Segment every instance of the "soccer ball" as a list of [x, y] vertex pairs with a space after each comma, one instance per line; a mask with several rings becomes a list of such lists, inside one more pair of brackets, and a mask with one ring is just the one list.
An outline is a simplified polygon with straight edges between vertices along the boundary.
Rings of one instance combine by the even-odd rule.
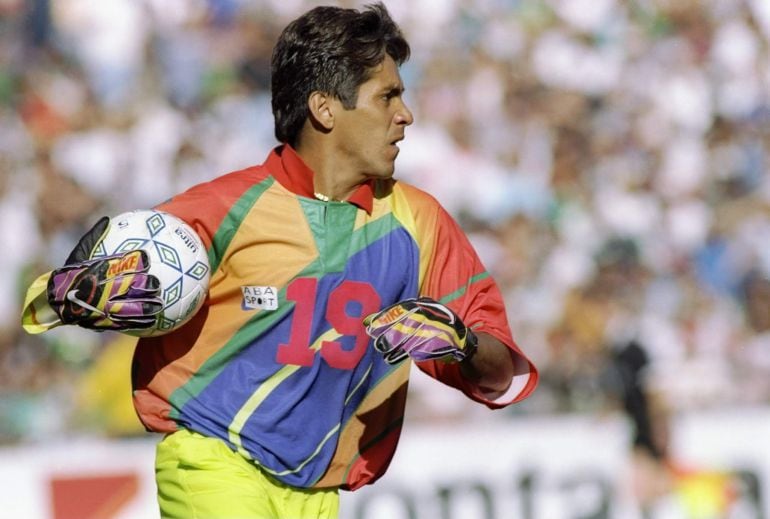
[[139, 249], [143, 249], [148, 254], [150, 266], [149, 273], [159, 278], [164, 306], [155, 326], [149, 329], [126, 331], [130, 335], [144, 337], [164, 335], [180, 327], [192, 318], [201, 307], [206, 297], [210, 279], [210, 269], [206, 248], [197, 233], [184, 221], [168, 213], [155, 210], [135, 210], [111, 217], [109, 230], [92, 255], [92, 259]]

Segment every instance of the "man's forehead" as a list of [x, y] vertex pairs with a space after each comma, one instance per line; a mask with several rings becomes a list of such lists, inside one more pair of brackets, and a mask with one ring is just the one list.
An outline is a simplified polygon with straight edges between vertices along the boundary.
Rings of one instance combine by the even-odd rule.
[[372, 68], [370, 78], [364, 83], [374, 83], [379, 87], [403, 88], [402, 80], [397, 66], [394, 60], [388, 55], [386, 55], [385, 59], [380, 63]]

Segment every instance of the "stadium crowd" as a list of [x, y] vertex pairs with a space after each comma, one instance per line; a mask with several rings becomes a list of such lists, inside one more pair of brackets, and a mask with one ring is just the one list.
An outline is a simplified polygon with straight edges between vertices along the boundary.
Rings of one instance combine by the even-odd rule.
[[[647, 386], [672, 411], [770, 403], [770, 177], [766, 173], [770, 135], [770, 4], [761, 0], [389, 0], [385, 2], [411, 42], [413, 54], [402, 71], [416, 122], [407, 132], [396, 174], [432, 192], [462, 223], [505, 294], [514, 336], [542, 371], [542, 382], [535, 394], [512, 413], [601, 412], [616, 405], [623, 381], [612, 363], [628, 344], [640, 344], [650, 361], [643, 374]], [[277, 28], [314, 2], [299, 0], [56, 0], [0, 0], [0, 230], [4, 252], [0, 257], [0, 443], [32, 441], [54, 434], [109, 431], [109, 423], [82, 419], [76, 393], [83, 378], [116, 338], [64, 327], [40, 336], [25, 336], [18, 323], [24, 290], [35, 275], [62, 262], [74, 242], [100, 216], [153, 205], [192, 184], [260, 161], [275, 144], [269, 101], [269, 58]], [[483, 410], [460, 404], [426, 377], [413, 377], [415, 416], [460, 420]]]

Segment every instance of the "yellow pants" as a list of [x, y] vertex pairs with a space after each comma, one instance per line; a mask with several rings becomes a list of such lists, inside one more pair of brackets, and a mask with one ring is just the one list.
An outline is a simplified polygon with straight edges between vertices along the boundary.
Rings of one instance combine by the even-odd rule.
[[156, 478], [161, 516], [165, 519], [332, 519], [338, 518], [339, 498], [338, 489], [307, 489], [290, 487], [270, 477], [256, 465], [231, 450], [224, 442], [186, 430], [181, 430], [165, 437], [158, 445], [156, 451]]

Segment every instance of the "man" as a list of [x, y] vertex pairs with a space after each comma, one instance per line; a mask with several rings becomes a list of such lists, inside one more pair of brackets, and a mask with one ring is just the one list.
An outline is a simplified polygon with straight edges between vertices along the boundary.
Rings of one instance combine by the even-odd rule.
[[[526, 397], [536, 387], [537, 371], [512, 341], [500, 293], [458, 226], [432, 196], [392, 178], [399, 145], [414, 117], [403, 100], [404, 88], [398, 68], [409, 56], [409, 45], [381, 3], [360, 10], [318, 6], [285, 27], [272, 56], [272, 102], [278, 145], [261, 165], [230, 173], [188, 190], [158, 207], [188, 221], [206, 242], [213, 272], [207, 302], [191, 322], [168, 335], [140, 340], [133, 361], [134, 404], [146, 429], [167, 434], [157, 447], [156, 473], [162, 517], [337, 518], [339, 489], [353, 490], [380, 478], [392, 458], [401, 430], [411, 358], [424, 372], [494, 410]], [[144, 296], [128, 316], [98, 308], [99, 295], [92, 296], [95, 310], [64, 311], [58, 288], [77, 289], [71, 271], [101, 272], [93, 262], [82, 262], [108, 226], [106, 219], [83, 239], [57, 279], [49, 283], [48, 302], [65, 322], [103, 330], [152, 325], [154, 306], [146, 302], [156, 283], [139, 273], [133, 284]]]

